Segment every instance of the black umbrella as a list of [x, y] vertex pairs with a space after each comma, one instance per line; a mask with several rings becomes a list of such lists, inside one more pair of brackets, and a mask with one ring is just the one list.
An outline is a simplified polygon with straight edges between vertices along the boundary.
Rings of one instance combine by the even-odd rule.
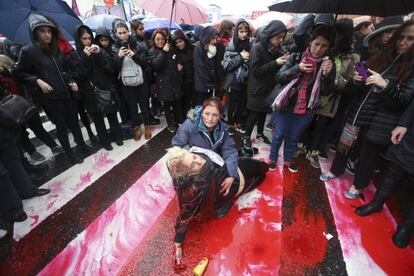
[[270, 11], [274, 11], [298, 13], [321, 13], [344, 14], [369, 15], [385, 17], [399, 15], [405, 15], [414, 11], [414, 0], [278, 0], [268, 7]]
[[0, 33], [4, 35], [8, 38], [17, 42], [25, 44], [30, 42], [30, 36], [28, 19], [30, 14], [34, 12], [42, 15], [51, 18], [59, 24], [63, 33], [67, 39], [71, 39], [76, 26], [82, 24], [82, 22], [65, 2], [61, 0], [0, 0]]

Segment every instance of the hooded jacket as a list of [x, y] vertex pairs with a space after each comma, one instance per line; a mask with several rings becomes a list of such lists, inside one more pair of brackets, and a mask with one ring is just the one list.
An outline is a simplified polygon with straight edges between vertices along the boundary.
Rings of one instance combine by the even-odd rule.
[[194, 146], [212, 150], [219, 154], [225, 161], [229, 176], [239, 179], [237, 170], [238, 154], [235, 143], [232, 137], [229, 135], [227, 125], [224, 124], [219, 120], [213, 132], [214, 139], [215, 141], [213, 142], [207, 129], [202, 121], [201, 114], [202, 110], [202, 106], [198, 106], [193, 110], [189, 111], [188, 118], [178, 129], [172, 140], [172, 146], [186, 147], [187, 146], [191, 147]]
[[[244, 61], [238, 49], [241, 43], [238, 37], [238, 28], [241, 23], [249, 23], [243, 19], [239, 19], [236, 24], [235, 30], [234, 31], [233, 38], [227, 46], [225, 52], [223, 62], [223, 67], [225, 72], [225, 76], [224, 89], [229, 92], [232, 90], [240, 91], [247, 86], [248, 69], [249, 65], [248, 60]], [[249, 40], [250, 33], [246, 39], [248, 44], [246, 51], [250, 52], [252, 46]]]
[[[74, 35], [76, 45], [77, 57], [78, 58], [77, 75], [78, 85], [86, 107], [90, 113], [98, 113], [96, 95], [94, 91], [94, 86], [102, 90], [109, 90], [113, 89], [113, 80], [115, 75], [119, 70], [120, 63], [114, 59], [112, 59], [106, 51], [102, 49], [100, 49], [99, 53], [93, 53], [88, 57], [84, 52], [84, 47], [80, 41], [81, 31], [82, 29], [87, 31], [93, 39], [93, 34], [90, 28], [85, 25], [81, 25], [76, 28]], [[117, 110], [114, 106], [114, 112]]]
[[[179, 62], [183, 65], [183, 82], [185, 86], [190, 88], [192, 92], [194, 89], [194, 70], [193, 49], [194, 47], [184, 33], [180, 30], [175, 30], [172, 36], [172, 41], [178, 57]], [[175, 45], [176, 39], [182, 39], [185, 43], [185, 48], [182, 50], [178, 49]]]
[[[20, 53], [19, 58], [14, 67], [13, 72], [17, 80], [22, 81], [27, 87], [34, 87], [38, 88], [31, 93], [34, 93], [33, 97], [36, 102], [40, 103], [47, 99], [68, 99], [74, 97], [74, 93], [69, 90], [68, 83], [72, 81], [76, 65], [73, 60], [67, 57], [61, 52], [57, 46], [58, 32], [52, 24], [43, 16], [37, 14], [33, 14], [29, 16], [29, 21], [32, 43], [23, 47]], [[34, 39], [34, 33], [37, 27], [47, 26], [52, 29], [52, 39], [56, 41], [56, 48], [52, 54], [47, 54]], [[52, 93], [45, 94], [41, 91], [37, 84], [38, 78], [49, 84], [53, 89]]]
[[218, 31], [212, 26], [208, 26], [202, 30], [198, 30], [197, 33], [199, 40], [196, 44], [193, 54], [194, 62], [194, 75], [195, 89], [197, 92], [210, 93], [214, 90], [217, 92], [220, 78], [220, 68], [221, 66], [219, 58], [217, 54], [213, 58], [209, 59], [207, 55], [207, 51], [205, 48], [209, 41], [213, 36], [218, 35]]
[[251, 50], [249, 64], [250, 62], [250, 70], [247, 89], [248, 98], [247, 105], [248, 109], [259, 112], [266, 112], [268, 109], [264, 103], [266, 98], [276, 84], [275, 79], [276, 72], [282, 67], [276, 63], [276, 59], [282, 55], [282, 53], [275, 53], [270, 50], [270, 38], [280, 33], [286, 33], [287, 31], [286, 27], [280, 20], [273, 20], [263, 30], [257, 43], [254, 44]]

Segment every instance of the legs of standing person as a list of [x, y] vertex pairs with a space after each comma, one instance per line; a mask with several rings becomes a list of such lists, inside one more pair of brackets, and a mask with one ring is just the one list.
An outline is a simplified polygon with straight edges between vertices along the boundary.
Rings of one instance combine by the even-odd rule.
[[173, 109], [175, 117], [175, 121], [179, 124], [181, 124], [184, 122], [185, 118], [183, 115], [184, 113], [182, 102], [183, 102], [181, 97], [180, 99], [175, 100], [173, 103]]
[[184, 118], [185, 117], [187, 112], [193, 107], [194, 107], [194, 83], [184, 83], [183, 88], [184, 92], [183, 103]]
[[240, 92], [235, 90], [233, 90], [227, 95], [229, 95], [228, 106], [227, 115], [228, 113], [228, 123], [229, 127], [233, 127], [236, 123], [239, 123], [236, 120], [237, 112], [237, 108], [239, 104], [239, 96]]
[[9, 174], [6, 168], [3, 164], [3, 162], [9, 162], [10, 158], [7, 153], [0, 149], [0, 214], [7, 219], [13, 217], [18, 213], [23, 211], [23, 205], [21, 200], [18, 194], [15, 189]]
[[37, 112], [30, 118], [26, 124], [34, 133], [36, 136], [38, 138], [45, 143], [48, 147], [52, 149], [59, 145], [54, 141], [54, 140], [44, 128], [39, 113]]
[[[294, 155], [297, 149], [297, 145], [302, 134], [307, 128], [311, 123], [314, 117], [314, 113], [309, 113], [301, 115], [290, 113], [288, 117], [288, 122], [289, 126], [288, 131], [285, 136], [284, 153], [284, 161], [292, 163]], [[279, 121], [276, 122], [279, 124]]]
[[249, 113], [246, 123], [245, 134], [244, 132], [243, 141], [243, 151], [245, 151], [248, 155], [250, 157], [253, 155], [252, 150], [251, 139], [251, 135], [253, 131], [254, 126], [258, 119], [259, 114], [256, 111], [250, 110]]
[[57, 137], [59, 141], [66, 153], [72, 153], [67, 133], [67, 128], [68, 128], [65, 117], [68, 115], [63, 112], [65, 109], [64, 104], [62, 100], [48, 100], [44, 103], [43, 107], [49, 116], [56, 126]]
[[140, 140], [142, 135], [142, 131], [140, 125], [141, 125], [141, 121], [138, 112], [138, 104], [137, 106], [138, 100], [138, 92], [136, 87], [132, 87], [122, 86], [122, 91], [127, 104], [128, 109], [131, 116], [131, 123], [133, 128], [134, 138], [136, 141]]
[[70, 100], [65, 100], [65, 107], [64, 111], [66, 114], [66, 122], [74, 137], [74, 139], [77, 145], [83, 147], [86, 145], [79, 125], [78, 118], [77, 101], [74, 99], [68, 99]]
[[288, 112], [273, 112], [275, 115], [276, 123], [277, 121], [276, 127], [273, 133], [269, 159], [273, 162], [277, 162], [278, 158], [279, 150], [282, 143], [286, 136], [289, 132], [290, 124], [291, 124], [290, 119], [290, 113]]
[[14, 187], [21, 198], [24, 199], [32, 197], [36, 194], [37, 188], [30, 180], [22, 164], [19, 151], [16, 145], [15, 145], [2, 149], [0, 152], [0, 159], [3, 165], [6, 169], [9, 177]]
[[110, 147], [110, 142], [111, 142], [107, 132], [104, 120], [104, 118], [103, 114], [99, 113], [92, 113], [89, 115], [91, 115], [94, 121], [97, 134], [99, 138], [99, 141], [101, 144], [105, 149], [109, 149]]
[[26, 129], [26, 128], [23, 127], [21, 132], [20, 135], [20, 140], [22, 148], [22, 149], [30, 155], [34, 153], [36, 150], [35, 146], [33, 144], [30, 140], [28, 136], [29, 134]]
[[97, 139], [93, 132], [92, 132], [90, 120], [88, 115], [84, 106], [83, 100], [78, 100], [78, 105], [77, 107], [80, 118], [83, 124], [87, 131], [89, 137], [91, 141], [96, 142], [97, 140]]
[[196, 105], [202, 105], [203, 102], [212, 96], [210, 93], [206, 92], [197, 91], [195, 92], [197, 95], [197, 100]]
[[122, 144], [122, 134], [120, 126], [117, 115], [117, 112], [115, 112], [107, 114], [107, 116], [110, 128], [111, 135], [113, 140], [115, 140], [118, 145]]
[[175, 132], [176, 128], [174, 117], [172, 110], [172, 108], [173, 102], [168, 101], [164, 101], [163, 104], [165, 115], [167, 123], [168, 130], [171, 132]]
[[375, 169], [376, 169], [380, 159], [380, 154], [385, 150], [386, 146], [377, 144], [370, 141], [365, 137], [363, 137], [361, 147], [361, 153], [358, 164], [355, 171], [355, 175], [353, 185], [358, 191], [368, 186]]
[[150, 139], [152, 136], [152, 131], [149, 123], [151, 121], [149, 105], [149, 88], [147, 83], [145, 83], [139, 86], [138, 87], [138, 93], [137, 98], [143, 119], [144, 120], [145, 130], [144, 136], [146, 140]]
[[320, 150], [322, 141], [323, 139], [324, 133], [326, 133], [328, 124], [329, 124], [330, 118], [325, 116], [320, 115], [319, 114], [314, 128], [312, 132], [312, 135], [309, 150], [311, 152], [315, 152]]

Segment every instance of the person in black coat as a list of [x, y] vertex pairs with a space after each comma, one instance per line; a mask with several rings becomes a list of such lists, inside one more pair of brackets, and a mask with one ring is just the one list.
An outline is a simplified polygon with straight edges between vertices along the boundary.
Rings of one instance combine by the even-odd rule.
[[73, 78], [74, 74], [72, 70], [76, 66], [59, 50], [57, 42], [58, 36], [58, 32], [54, 25], [49, 22], [45, 17], [37, 14], [30, 14], [29, 21], [33, 43], [22, 48], [18, 61], [15, 65], [13, 72], [17, 79], [32, 87], [38, 87], [33, 96], [36, 102], [40, 104], [56, 125], [58, 139], [64, 150], [69, 160], [74, 164], [83, 162], [83, 159], [73, 153], [69, 143], [67, 129], [70, 129], [74, 137], [75, 141], [82, 150], [88, 154], [92, 152], [92, 148], [85, 144], [78, 122], [78, 104], [75, 96], [78, 91], [78, 87]]
[[218, 32], [213, 26], [208, 26], [205, 28], [200, 27], [196, 29], [196, 34], [199, 39], [195, 46], [193, 54], [194, 58], [194, 75], [195, 89], [198, 100], [196, 104], [200, 105], [207, 99], [217, 94], [219, 90], [220, 74], [222, 70], [221, 60], [216, 46], [218, 34]]
[[253, 154], [251, 143], [251, 135], [256, 122], [258, 126], [257, 133], [268, 145], [270, 142], [263, 133], [266, 115], [271, 111], [265, 104], [265, 100], [276, 84], [275, 80], [275, 76], [277, 72], [287, 60], [290, 55], [281, 53], [281, 45], [288, 30], [282, 21], [277, 20], [273, 20], [262, 31], [257, 42], [253, 46], [250, 53], [250, 64], [247, 88], [247, 106], [249, 113], [245, 128], [245, 133], [243, 139], [243, 152], [250, 158]]
[[196, 98], [195, 100], [194, 81], [194, 70], [193, 51], [194, 47], [182, 30], [175, 30], [172, 37], [173, 46], [178, 57], [179, 63], [183, 66], [182, 75], [182, 89], [184, 93], [183, 104], [183, 110], [185, 113], [189, 110], [195, 106]]
[[369, 59], [367, 64], [370, 74], [364, 85], [362, 78], [357, 71], [354, 77], [354, 81], [358, 82], [361, 95], [348, 111], [347, 123], [342, 134], [336, 155], [329, 172], [321, 175], [321, 180], [325, 181], [335, 178], [343, 173], [353, 141], [349, 142], [348, 135], [350, 129], [354, 129], [356, 133], [352, 136], [361, 138], [361, 150], [353, 184], [345, 194], [346, 198], [353, 199], [360, 196], [362, 189], [368, 186], [372, 175], [380, 160], [380, 154], [384, 152], [389, 145], [391, 132], [402, 113], [411, 101], [414, 95], [414, 73], [413, 68], [414, 53], [413, 40], [407, 39], [414, 36], [414, 21], [407, 21], [396, 30], [386, 47]]
[[[19, 136], [20, 136], [20, 128], [15, 128], [7, 124], [5, 119], [0, 117], [0, 214], [7, 220], [14, 222], [24, 221], [27, 217], [26, 213], [23, 210], [23, 205], [21, 199], [25, 199], [45, 195], [51, 191], [47, 189], [39, 189], [32, 183], [23, 167], [18, 148], [16, 144]], [[9, 94], [8, 92], [0, 85], [0, 101]]]
[[130, 114], [133, 127], [134, 137], [136, 141], [140, 140], [142, 135], [141, 124], [141, 120], [138, 113], [138, 103], [142, 115], [145, 127], [144, 128], [144, 136], [146, 140], [150, 139], [152, 136], [152, 131], [150, 126], [151, 120], [149, 109], [149, 95], [148, 80], [146, 75], [144, 72], [150, 62], [146, 59], [146, 53], [142, 48], [138, 47], [137, 41], [129, 34], [129, 29], [127, 25], [124, 21], [116, 21], [114, 28], [117, 37], [114, 46], [114, 50], [118, 52], [118, 56], [121, 60], [121, 72], [120, 77], [122, 74], [123, 64], [126, 56], [130, 58], [139, 66], [143, 72], [143, 76], [144, 82], [137, 86], [128, 86], [121, 84], [122, 88], [122, 92], [126, 102]]
[[156, 29], [152, 35], [153, 46], [149, 52], [149, 57], [155, 73], [156, 85], [156, 89], [158, 98], [163, 104], [168, 127], [171, 132], [175, 132], [177, 128], [177, 124], [181, 124], [184, 120], [184, 114], [182, 102], [183, 94], [181, 83], [181, 73], [183, 70], [183, 65], [179, 63], [178, 56], [175, 51], [167, 41], [167, 33], [161, 29]]
[[[356, 208], [355, 213], [360, 216], [367, 216], [375, 212], [380, 212], [384, 204], [409, 176], [414, 176], [414, 100], [410, 104], [398, 121], [397, 126], [391, 133], [391, 141], [393, 144], [389, 149], [386, 155], [391, 162], [391, 164], [383, 179], [382, 185], [379, 187], [371, 201], [367, 204]], [[393, 235], [392, 239], [395, 245], [401, 248], [406, 248], [409, 244], [411, 235], [414, 233], [414, 201], [412, 198], [406, 207], [403, 221], [398, 224], [396, 233]]]
[[[79, 62], [77, 70], [77, 75], [79, 86], [86, 108], [94, 121], [100, 142], [106, 150], [112, 150], [111, 139], [107, 132], [104, 120], [105, 114], [108, 119], [112, 136], [118, 145], [123, 145], [120, 127], [117, 116], [118, 102], [113, 83], [113, 78], [115, 74], [119, 73], [120, 67], [120, 60], [101, 48], [97, 45], [93, 43], [93, 34], [89, 27], [85, 25], [81, 25], [76, 29], [74, 34]], [[112, 91], [112, 103], [103, 110], [98, 104], [98, 96], [94, 88], [101, 90]], [[99, 33], [100, 37], [105, 36], [109, 44], [110, 38], [109, 34], [105, 34]], [[110, 49], [111, 45], [106, 45]]]

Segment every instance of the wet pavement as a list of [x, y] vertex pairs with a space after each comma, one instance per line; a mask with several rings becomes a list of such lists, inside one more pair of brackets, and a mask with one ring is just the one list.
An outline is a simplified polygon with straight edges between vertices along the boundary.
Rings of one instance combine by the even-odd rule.
[[[104, 165], [98, 157], [91, 162], [90, 174], [80, 174], [92, 183], [78, 190], [72, 180], [63, 185], [73, 185], [73, 197], [60, 208], [44, 215], [45, 219], [35, 225], [35, 219], [27, 234], [17, 237], [12, 233], [0, 241], [0, 275], [82, 275], [86, 273], [90, 275], [192, 275], [192, 270], [203, 257], [208, 257], [210, 261], [205, 275], [414, 275], [414, 246], [404, 250], [393, 248], [391, 238], [395, 224], [394, 217], [399, 218], [399, 204], [390, 204], [391, 213], [385, 211], [368, 219], [357, 218], [353, 213], [355, 206], [362, 205], [361, 201], [344, 201], [341, 189], [349, 185], [350, 177], [344, 177], [336, 182], [324, 183], [319, 180], [320, 170], [312, 168], [303, 157], [298, 158], [299, 172], [295, 174], [281, 168], [275, 172], [269, 172], [264, 183], [257, 189], [235, 202], [229, 214], [220, 219], [204, 222], [195, 222], [188, 233], [183, 247], [186, 270], [174, 271], [172, 261], [172, 245], [177, 208], [173, 190], [162, 159], [173, 135], [165, 129], [145, 144], [118, 159], [116, 152], [106, 157]], [[73, 170], [74, 174], [78, 168], [70, 168], [58, 155], [56, 169], [48, 173], [52, 187], [59, 187], [56, 182], [62, 172]], [[105, 172], [95, 180], [90, 176], [98, 170], [96, 162], [105, 167]], [[269, 147], [256, 142], [261, 154], [256, 158], [265, 158]], [[8, 224], [9, 232], [17, 229]], [[50, 197], [44, 204], [53, 204]], [[368, 197], [372, 196], [373, 186]], [[102, 156], [102, 151], [95, 156]], [[355, 260], [356, 253], [360, 260]]]

